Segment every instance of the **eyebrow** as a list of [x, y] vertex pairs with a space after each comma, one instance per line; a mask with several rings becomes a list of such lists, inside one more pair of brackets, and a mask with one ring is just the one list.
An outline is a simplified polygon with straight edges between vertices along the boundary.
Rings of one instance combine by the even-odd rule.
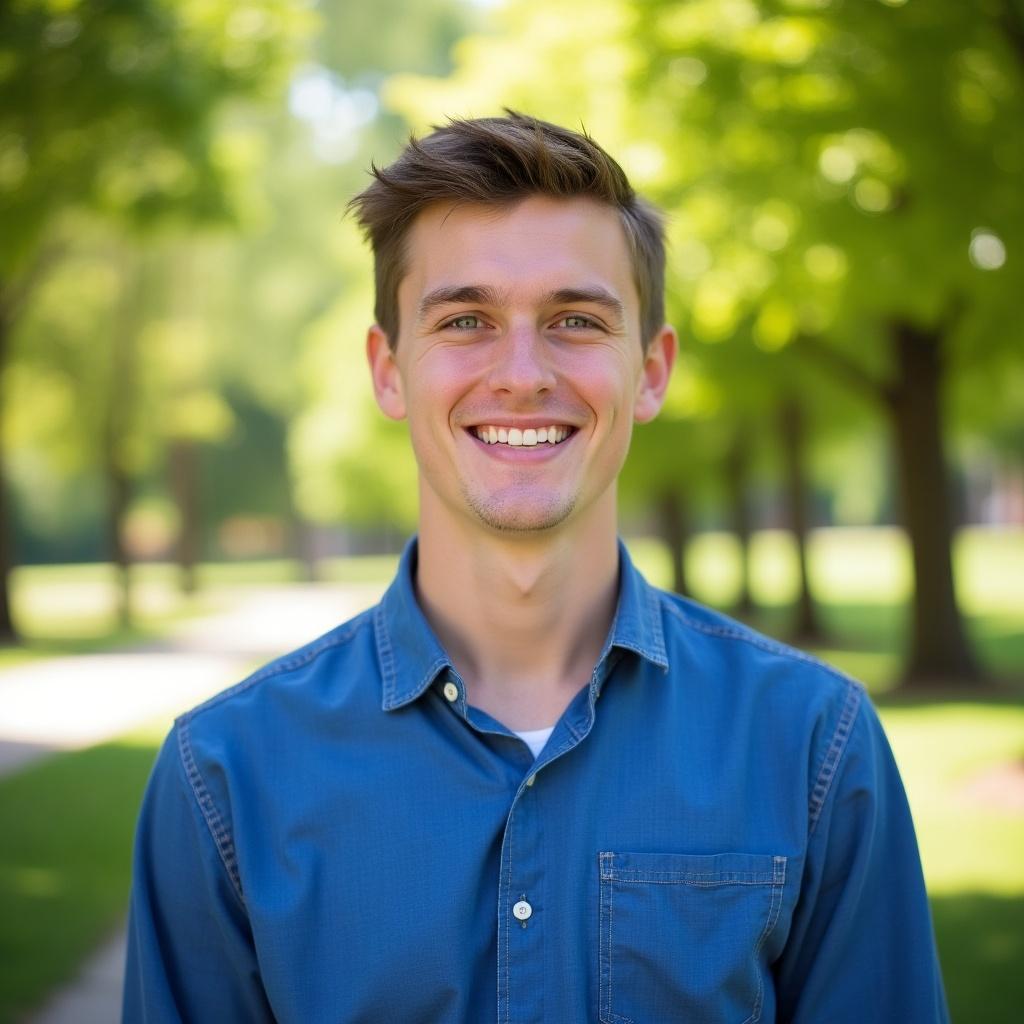
[[[418, 312], [421, 321], [436, 308], [451, 304], [473, 303], [483, 305], [501, 305], [507, 295], [489, 286], [475, 285], [443, 286], [430, 291], [420, 302]], [[626, 318], [622, 302], [606, 289], [596, 286], [592, 287], [560, 289], [549, 293], [542, 300], [544, 305], [591, 304], [601, 307], [622, 321]]]
[[473, 303], [483, 305], [501, 305], [501, 295], [497, 290], [487, 286], [466, 285], [464, 286], [442, 286], [428, 293], [420, 302], [418, 312], [420, 320], [425, 319], [428, 314], [438, 307], [451, 304]]
[[625, 312], [622, 302], [606, 289], [600, 287], [574, 288], [562, 289], [549, 293], [545, 302], [554, 305], [590, 304], [599, 306], [615, 316], [621, 321], [625, 319]]

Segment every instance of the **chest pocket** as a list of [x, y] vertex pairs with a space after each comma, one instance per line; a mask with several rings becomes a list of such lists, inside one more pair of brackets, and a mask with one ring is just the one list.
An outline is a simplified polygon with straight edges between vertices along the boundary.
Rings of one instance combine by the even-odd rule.
[[699, 1021], [710, 1024], [753, 1024], [761, 1018], [766, 970], [759, 955], [778, 918], [785, 881], [786, 857], [732, 853], [705, 855], [601, 852], [599, 856], [600, 885], [599, 980], [600, 1020], [606, 1024], [664, 1024], [681, 1021]]

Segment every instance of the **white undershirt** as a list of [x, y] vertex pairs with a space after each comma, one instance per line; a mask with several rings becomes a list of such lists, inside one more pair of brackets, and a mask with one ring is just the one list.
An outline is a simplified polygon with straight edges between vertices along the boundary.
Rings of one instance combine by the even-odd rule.
[[514, 730], [517, 736], [526, 742], [535, 758], [537, 757], [543, 748], [553, 731], [554, 726], [535, 730], [525, 731]]

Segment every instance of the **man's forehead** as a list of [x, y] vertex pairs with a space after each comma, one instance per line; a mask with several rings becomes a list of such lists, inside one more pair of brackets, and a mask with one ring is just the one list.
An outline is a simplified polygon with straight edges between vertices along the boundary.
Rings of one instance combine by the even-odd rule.
[[427, 208], [414, 220], [407, 239], [404, 274], [400, 287], [405, 299], [419, 305], [424, 295], [442, 289], [488, 286], [508, 295], [516, 284], [533, 280], [547, 292], [569, 289], [605, 289], [627, 302], [635, 298], [629, 249], [621, 219], [614, 208], [586, 197], [562, 199], [533, 195], [512, 204], [440, 203]]

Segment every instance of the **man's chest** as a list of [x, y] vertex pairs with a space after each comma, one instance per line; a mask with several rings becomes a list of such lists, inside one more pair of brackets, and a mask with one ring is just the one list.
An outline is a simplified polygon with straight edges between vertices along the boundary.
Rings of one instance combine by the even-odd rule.
[[803, 854], [800, 812], [765, 798], [766, 773], [755, 764], [706, 766], [656, 748], [615, 751], [554, 735], [549, 752], [563, 742], [568, 749], [535, 772], [523, 771], [521, 752], [493, 738], [472, 736], [417, 763], [418, 752], [398, 771], [385, 760], [365, 759], [363, 772], [326, 773], [291, 803], [274, 802], [253, 819], [240, 852], [242, 880], [265, 987], [282, 1020], [533, 1021], [746, 1021], [772, 1018], [771, 965], [782, 946], [797, 893]]

